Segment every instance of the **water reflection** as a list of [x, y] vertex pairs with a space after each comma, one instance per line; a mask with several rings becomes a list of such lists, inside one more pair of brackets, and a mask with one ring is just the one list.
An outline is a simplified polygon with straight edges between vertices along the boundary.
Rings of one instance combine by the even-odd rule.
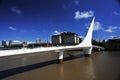
[[60, 80], [64, 80], [64, 65], [63, 64], [59, 64], [58, 67], [58, 79]]
[[24, 57], [23, 56], [21, 66], [25, 66], [27, 63], [27, 59], [28, 58]]
[[90, 58], [88, 58], [88, 66], [86, 66], [86, 69], [85, 69], [89, 80], [94, 80], [95, 78], [94, 67], [93, 60], [90, 56]]

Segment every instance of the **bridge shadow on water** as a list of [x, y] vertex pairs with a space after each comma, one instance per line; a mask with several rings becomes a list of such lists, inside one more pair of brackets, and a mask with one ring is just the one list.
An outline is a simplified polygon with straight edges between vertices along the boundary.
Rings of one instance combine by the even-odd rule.
[[[58, 59], [44, 62], [42, 62], [30, 65], [19, 67], [6, 70], [2, 71], [0, 71], [0, 80], [14, 75], [28, 71], [35, 69], [44, 67], [50, 65], [54, 64], [58, 64], [58, 60], [56, 60]], [[83, 54], [75, 55], [74, 55], [67, 53], [69, 56], [70, 57], [65, 57], [63, 61], [67, 61], [75, 59], [84, 57], [84, 55]]]

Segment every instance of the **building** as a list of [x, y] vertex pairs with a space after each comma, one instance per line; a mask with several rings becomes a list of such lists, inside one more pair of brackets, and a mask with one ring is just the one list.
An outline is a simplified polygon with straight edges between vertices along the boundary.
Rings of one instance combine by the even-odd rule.
[[70, 32], [64, 32], [62, 33], [61, 33], [57, 35], [53, 35], [52, 38], [52, 43], [54, 46], [61, 45], [65, 46], [68, 45], [75, 45], [81, 42], [81, 40], [79, 36], [78, 35], [78, 34]]
[[62, 36], [60, 35], [53, 35], [52, 38], [52, 44], [55, 45], [62, 45]]
[[63, 32], [65, 33], [61, 33], [62, 39], [62, 44], [65, 45], [74, 45], [79, 43], [78, 34], [73, 33], [69, 32]]
[[2, 40], [2, 45], [3, 47], [7, 47], [7, 42], [4, 40]]
[[13, 46], [12, 45], [12, 40], [10, 40], [9, 43], [9, 47]]
[[108, 40], [106, 43], [107, 46], [106, 47], [107, 50], [120, 50], [120, 38], [119, 37], [115, 37], [113, 38]]

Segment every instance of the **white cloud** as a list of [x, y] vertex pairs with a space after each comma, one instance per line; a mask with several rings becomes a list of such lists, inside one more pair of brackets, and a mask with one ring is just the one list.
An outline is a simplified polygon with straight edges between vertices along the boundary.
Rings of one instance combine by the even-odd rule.
[[85, 37], [83, 36], [78, 36], [83, 39]]
[[60, 32], [56, 30], [54, 31], [54, 35], [58, 35], [62, 32]]
[[15, 32], [16, 28], [11, 26], [7, 28], [11, 29], [9, 30], [14, 30]]
[[18, 44], [22, 44], [22, 41], [17, 40], [13, 40], [12, 43], [12, 45]]
[[36, 42], [33, 42], [27, 41], [27, 44], [32, 44]]
[[90, 10], [91, 11], [83, 11], [85, 12], [76, 11], [75, 14], [74, 19], [84, 19], [94, 16], [94, 11]]
[[120, 30], [120, 27], [116, 26], [110, 26], [105, 30], [103, 31], [110, 33], [111, 33], [115, 31], [116, 30]]
[[111, 36], [109, 37], [112, 38], [117, 37], [113, 35]]
[[111, 29], [106, 29], [105, 32], [112, 33], [114, 31]]
[[93, 30], [95, 31], [103, 29], [102, 26], [103, 25], [99, 22], [95, 22]]
[[113, 14], [119, 16], [120, 16], [120, 13], [119, 13], [115, 11], [114, 10]]
[[[103, 28], [101, 23], [97, 21], [97, 22], [94, 23], [94, 27], [93, 30], [96, 31], [103, 29]], [[88, 29], [90, 25], [90, 22], [89, 24], [85, 24], [85, 25], [87, 28]]]
[[19, 9], [15, 6], [13, 6], [12, 8], [11, 6], [11, 11], [19, 15], [21, 14], [21, 10]]

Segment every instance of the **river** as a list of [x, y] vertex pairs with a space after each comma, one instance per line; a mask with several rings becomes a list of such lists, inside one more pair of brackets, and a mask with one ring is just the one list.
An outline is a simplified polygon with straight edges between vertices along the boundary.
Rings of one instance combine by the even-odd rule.
[[97, 52], [93, 52], [91, 56], [89, 57], [85, 57], [81, 51], [66, 51], [64, 55], [64, 60], [62, 64], [57, 64], [58, 60], [57, 59], [58, 56], [57, 53], [52, 52], [38, 53], [27, 55], [23, 55], [7, 57], [1, 57], [0, 60], [0, 80], [120, 80], [120, 52], [118, 51], [113, 51], [109, 52], [105, 51]]

